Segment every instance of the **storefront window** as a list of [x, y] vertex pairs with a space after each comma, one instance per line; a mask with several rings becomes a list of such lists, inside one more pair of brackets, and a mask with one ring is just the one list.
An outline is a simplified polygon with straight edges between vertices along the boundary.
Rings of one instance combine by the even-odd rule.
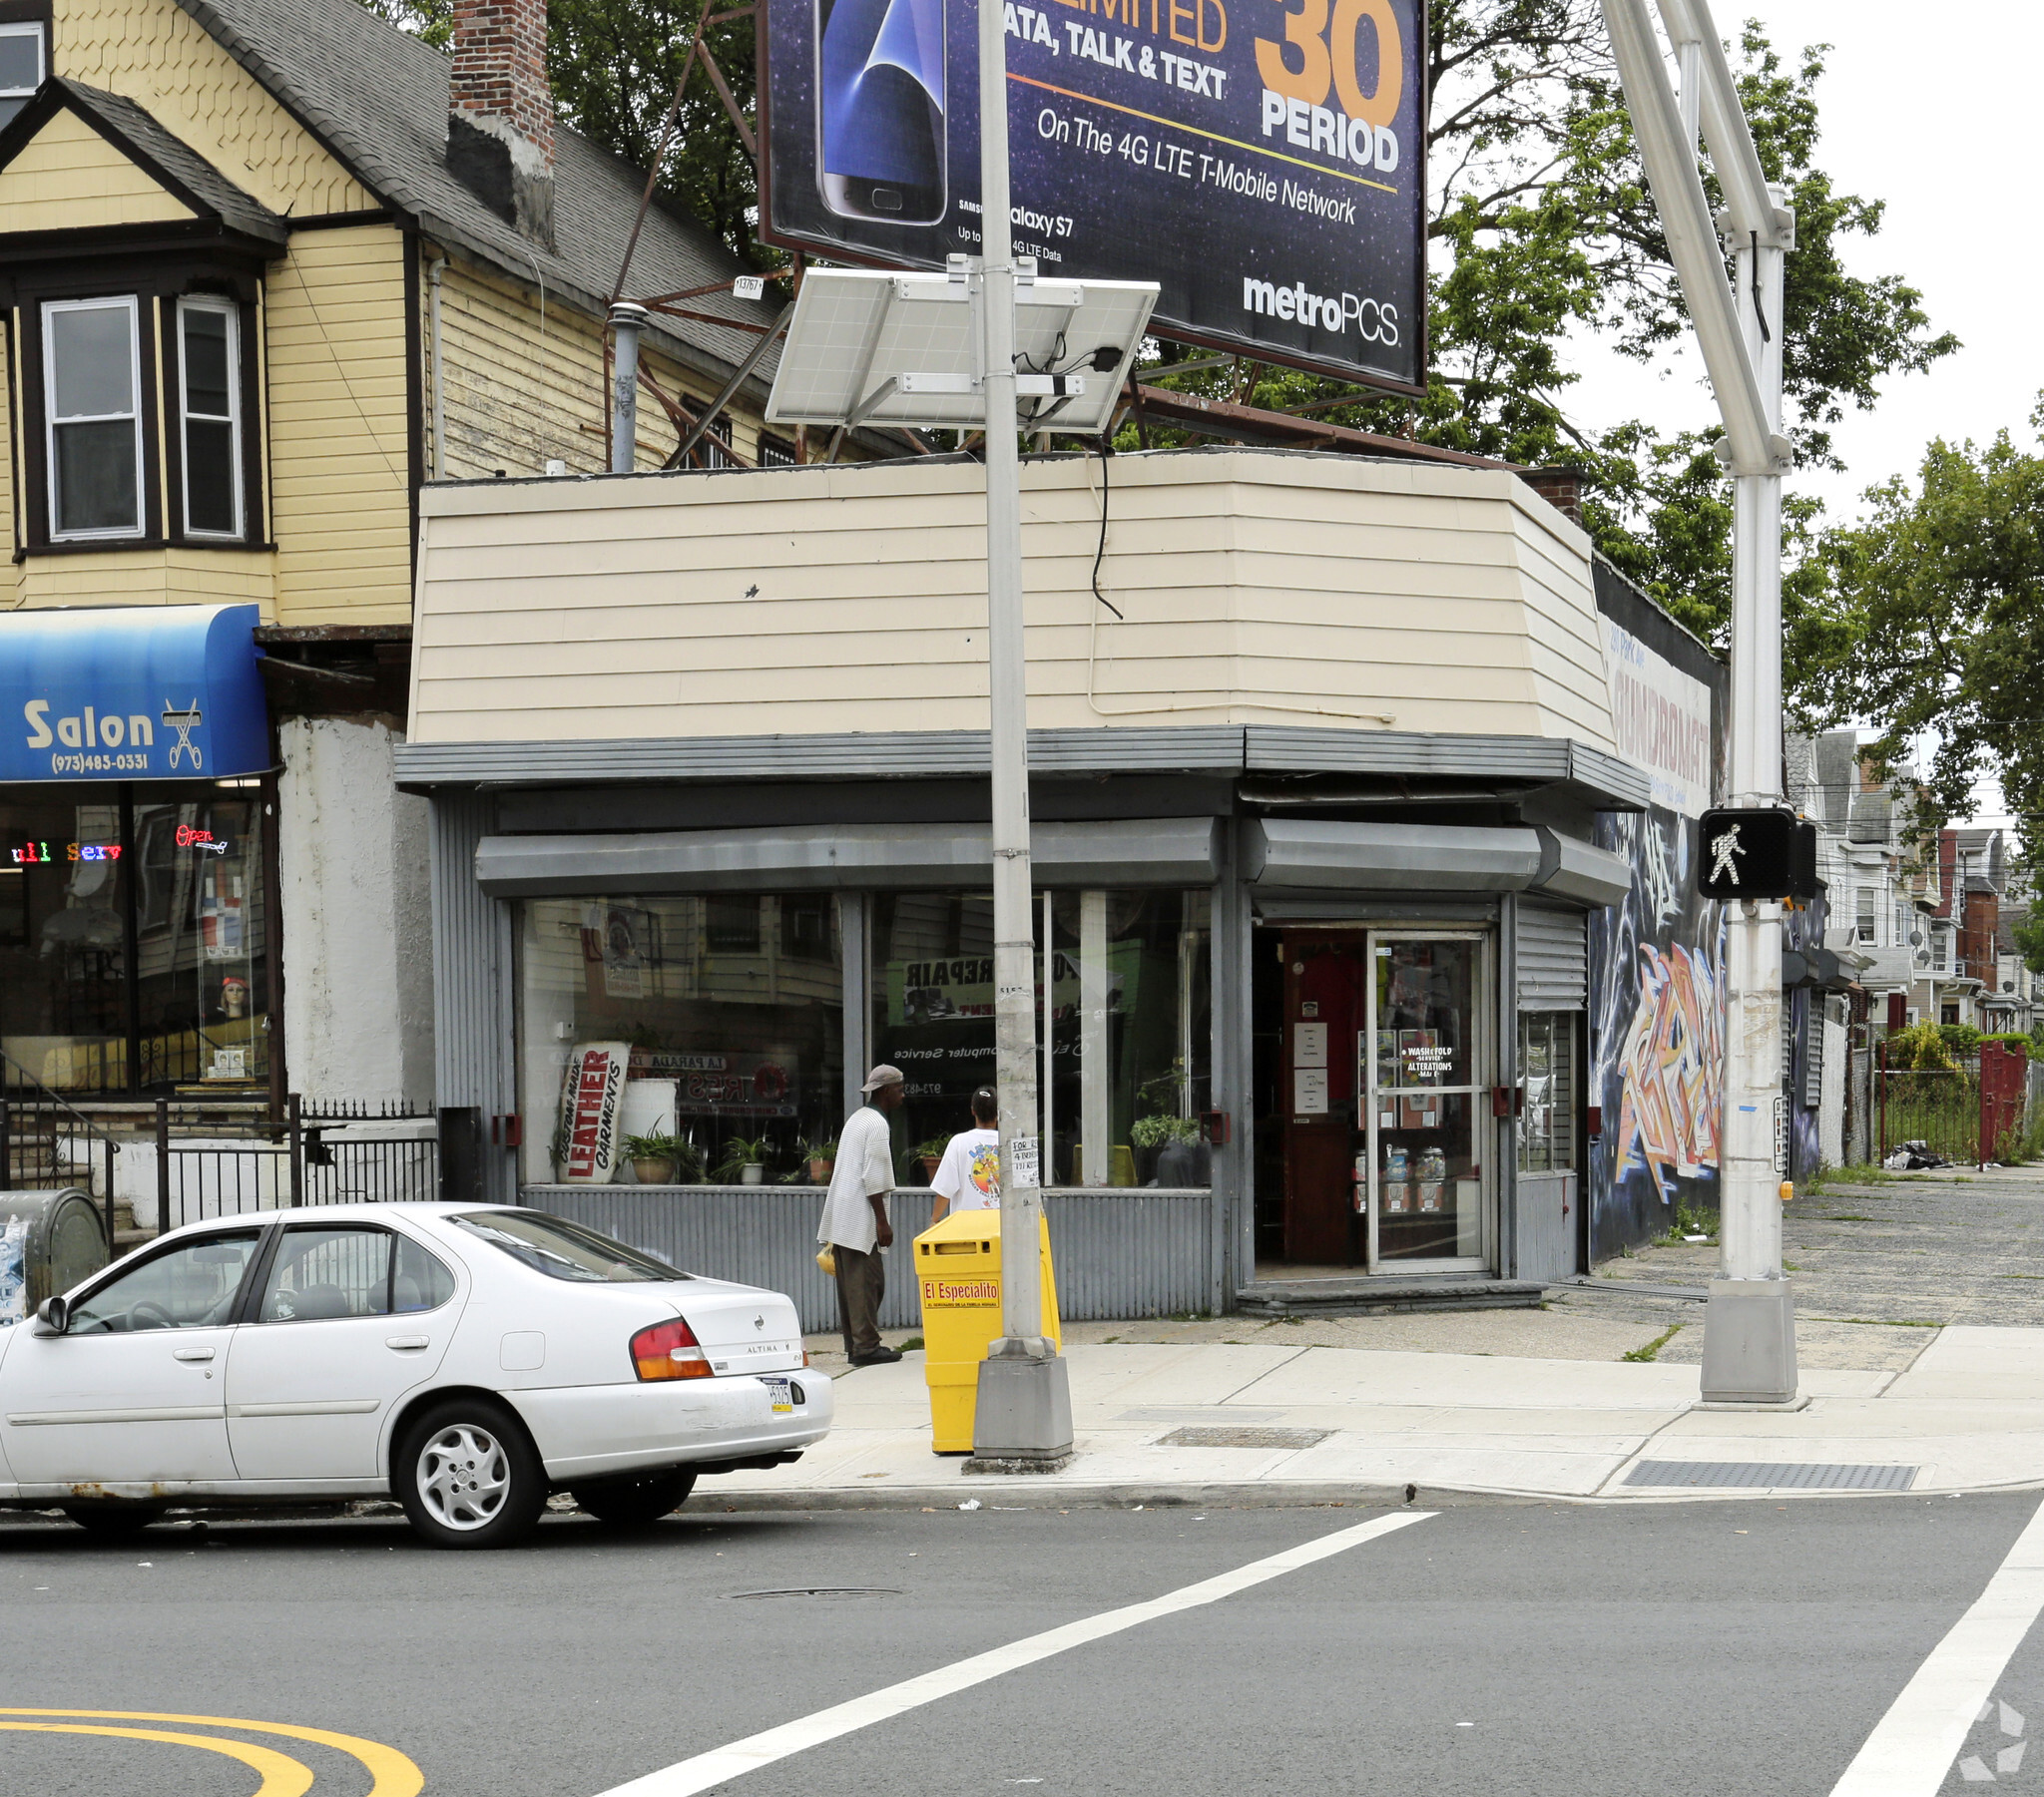
[[247, 787], [196, 787], [165, 797], [160, 788], [62, 787], [0, 804], [7, 853], [0, 863], [0, 1044], [16, 1066], [51, 1090], [89, 1093], [162, 1092], [186, 1085], [255, 1089], [268, 1078], [269, 996], [264, 898], [265, 802], [253, 783]]
[[1522, 1106], [1517, 1119], [1518, 1169], [1525, 1174], [1570, 1171], [1575, 1167], [1576, 1067], [1575, 1062], [1576, 1019], [1574, 1013], [1528, 1013], [1520, 1016], [1519, 1068], [1523, 1089]]
[[[1205, 1185], [1210, 1163], [1197, 1119], [1208, 1107], [1211, 986], [1209, 896], [1206, 892], [1093, 890], [1050, 895], [1051, 1079], [1038, 1081], [1047, 1184]], [[905, 1183], [923, 1183], [921, 1160], [970, 1123], [969, 1096], [976, 1086], [995, 1083], [992, 900], [981, 894], [883, 894], [872, 906], [873, 1059], [901, 1067], [909, 1100], [893, 1118], [899, 1168]], [[1032, 910], [1038, 957], [1038, 1038], [1044, 1035], [1044, 901], [1040, 894]]]
[[82, 788], [55, 788], [46, 796], [0, 803], [6, 853], [0, 860], [0, 1050], [28, 1076], [55, 1091], [118, 1092], [128, 1087], [127, 917], [129, 869], [122, 857], [121, 807], [116, 796]]
[[[843, 1112], [842, 963], [835, 901], [827, 896], [695, 895], [528, 900], [522, 906], [520, 962], [525, 1180], [635, 1179], [628, 1139], [674, 1138], [670, 1160], [676, 1182], [806, 1181], [809, 1150], [834, 1138]], [[600, 1124], [606, 1150], [596, 1161], [575, 1152], [576, 1114], [568, 1075], [609, 1044], [628, 1072]]]
[[253, 792], [249, 796], [137, 803], [134, 809], [138, 998], [143, 1085], [147, 1088], [198, 1083], [223, 1087], [266, 1082], [269, 1008], [261, 892], [263, 806]]

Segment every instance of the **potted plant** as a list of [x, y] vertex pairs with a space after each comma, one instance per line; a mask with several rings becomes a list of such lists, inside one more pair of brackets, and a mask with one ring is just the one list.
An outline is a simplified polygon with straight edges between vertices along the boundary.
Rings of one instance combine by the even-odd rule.
[[625, 1156], [632, 1164], [637, 1181], [642, 1184], [669, 1184], [685, 1177], [693, 1168], [696, 1152], [686, 1139], [666, 1132], [642, 1135], [627, 1135], [623, 1142]]
[[1164, 1185], [1203, 1183], [1206, 1173], [1199, 1147], [1202, 1128], [1197, 1119], [1158, 1115], [1138, 1119], [1131, 1127], [1131, 1142], [1142, 1159], [1137, 1178], [1145, 1183], [1155, 1182]]
[[835, 1137], [804, 1144], [803, 1153], [808, 1180], [811, 1184], [827, 1185], [831, 1178], [838, 1147]]
[[933, 1180], [951, 1137], [947, 1135], [931, 1137], [909, 1149], [906, 1158], [911, 1165], [920, 1165], [926, 1184]]
[[766, 1165], [771, 1153], [771, 1141], [765, 1136], [755, 1139], [734, 1136], [726, 1142], [723, 1156], [715, 1171], [720, 1182], [756, 1185], [765, 1183]]

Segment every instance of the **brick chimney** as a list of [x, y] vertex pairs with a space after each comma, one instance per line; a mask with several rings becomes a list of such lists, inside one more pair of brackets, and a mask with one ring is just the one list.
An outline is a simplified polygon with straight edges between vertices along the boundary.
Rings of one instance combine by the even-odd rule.
[[1556, 466], [1521, 470], [1519, 477], [1572, 521], [1580, 525], [1583, 521], [1583, 504], [1587, 483], [1585, 475], [1578, 469]]
[[553, 242], [554, 109], [547, 71], [547, 0], [454, 0], [452, 73], [450, 86], [447, 155], [449, 170], [491, 210], [530, 238], [551, 249]]

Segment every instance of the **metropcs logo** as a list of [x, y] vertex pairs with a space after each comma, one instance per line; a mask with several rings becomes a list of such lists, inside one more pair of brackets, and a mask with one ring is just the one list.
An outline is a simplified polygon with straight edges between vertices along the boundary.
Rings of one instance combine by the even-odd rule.
[[1246, 275], [1243, 284], [1243, 308], [1253, 313], [1300, 322], [1329, 332], [1344, 333], [1352, 328], [1365, 341], [1395, 346], [1399, 340], [1397, 307], [1392, 304], [1344, 292], [1336, 297], [1314, 293], [1301, 282], [1283, 286]]

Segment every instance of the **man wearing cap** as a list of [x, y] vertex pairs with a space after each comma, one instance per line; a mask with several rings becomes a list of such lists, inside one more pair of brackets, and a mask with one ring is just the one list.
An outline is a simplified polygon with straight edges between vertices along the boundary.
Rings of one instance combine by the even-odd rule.
[[875, 1065], [861, 1089], [870, 1102], [853, 1113], [840, 1131], [837, 1154], [817, 1237], [831, 1248], [835, 1260], [841, 1324], [847, 1359], [852, 1367], [898, 1362], [902, 1355], [882, 1344], [876, 1319], [884, 1296], [884, 1252], [894, 1237], [886, 1212], [886, 1197], [894, 1182], [889, 1115], [904, 1102], [903, 1074], [893, 1066]]

